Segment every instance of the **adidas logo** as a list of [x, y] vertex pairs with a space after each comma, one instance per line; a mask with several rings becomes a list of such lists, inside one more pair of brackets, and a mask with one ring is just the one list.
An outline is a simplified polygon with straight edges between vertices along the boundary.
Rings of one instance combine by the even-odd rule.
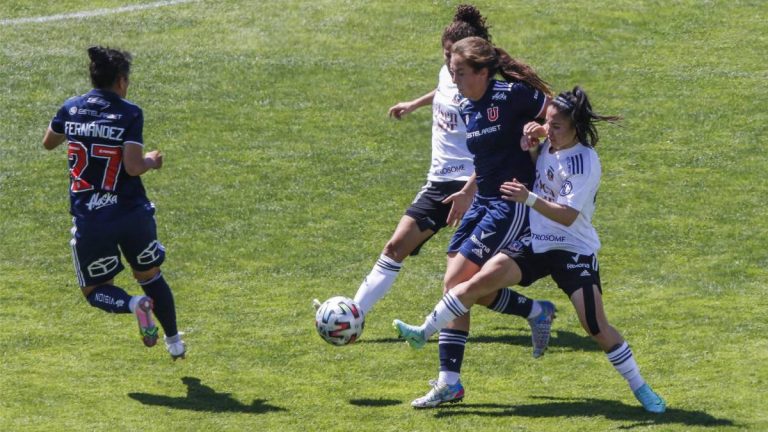
[[586, 277], [591, 276], [590, 272], [587, 270], [583, 270], [581, 274], [579, 275], [582, 277]]
[[478, 248], [474, 248], [476, 249], [472, 249], [472, 252], [478, 256], [478, 257], [483, 258], [483, 253], [482, 249]]

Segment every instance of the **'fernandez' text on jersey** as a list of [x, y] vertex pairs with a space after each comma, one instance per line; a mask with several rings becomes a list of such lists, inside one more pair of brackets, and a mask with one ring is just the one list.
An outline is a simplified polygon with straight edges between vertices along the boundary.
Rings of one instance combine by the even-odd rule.
[[149, 203], [140, 177], [128, 175], [123, 166], [123, 155], [125, 143], [143, 146], [143, 114], [139, 107], [121, 98], [114, 92], [99, 89], [95, 89], [86, 94], [71, 98], [65, 102], [51, 122], [50, 127], [54, 132], [66, 135], [70, 178], [70, 211], [73, 216], [93, 220], [113, 220], [138, 207]]
[[530, 187], [534, 176], [534, 165], [528, 152], [521, 150], [520, 145], [523, 126], [541, 115], [547, 96], [540, 91], [522, 83], [510, 83], [503, 81], [491, 80], [487, 90], [481, 99], [474, 101], [466, 99], [462, 102], [461, 113], [467, 127], [467, 147], [474, 156], [475, 171], [477, 176], [478, 194], [485, 196], [498, 196], [500, 184], [514, 178]]

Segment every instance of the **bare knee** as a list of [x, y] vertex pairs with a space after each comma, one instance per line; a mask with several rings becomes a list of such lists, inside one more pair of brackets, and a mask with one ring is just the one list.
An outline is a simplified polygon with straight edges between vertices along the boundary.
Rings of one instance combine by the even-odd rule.
[[160, 267], [154, 267], [145, 271], [133, 270], [133, 274], [135, 279], [139, 282], [147, 281], [147, 280], [151, 279], [156, 276], [160, 273]]
[[401, 263], [407, 256], [412, 251], [404, 251], [403, 248], [402, 243], [397, 240], [398, 239], [393, 238], [388, 241], [383, 249], [382, 254], [395, 261]]

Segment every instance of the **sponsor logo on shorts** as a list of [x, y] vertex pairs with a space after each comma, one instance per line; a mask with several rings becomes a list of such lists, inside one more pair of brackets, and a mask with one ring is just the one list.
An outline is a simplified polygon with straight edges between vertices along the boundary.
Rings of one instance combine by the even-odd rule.
[[472, 249], [472, 252], [476, 254], [478, 257], [483, 258], [484, 254], [491, 254], [491, 249], [487, 246], [473, 234], [470, 239], [474, 244], [477, 248]]
[[164, 251], [162, 244], [156, 240], [151, 242], [148, 247], [137, 256], [137, 263], [144, 265], [151, 264], [155, 262], [160, 259], [162, 251]]
[[583, 270], [581, 274], [579, 275], [582, 277], [586, 277], [591, 276], [591, 273], [587, 270]]
[[581, 268], [590, 269], [591, 267], [591, 265], [587, 263], [570, 264], [570, 263], [566, 265], [566, 267], [569, 271], [570, 270]]
[[118, 256], [111, 256], [109, 257], [104, 257], [97, 260], [88, 265], [87, 269], [90, 276], [94, 278], [104, 276], [109, 274], [117, 268], [119, 263], [119, 259]]

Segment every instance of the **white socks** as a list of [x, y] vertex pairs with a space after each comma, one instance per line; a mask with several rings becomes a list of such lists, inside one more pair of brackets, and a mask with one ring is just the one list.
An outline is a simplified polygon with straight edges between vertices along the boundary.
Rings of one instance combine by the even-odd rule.
[[355, 294], [354, 301], [359, 305], [365, 316], [368, 312], [391, 288], [399, 272], [402, 267], [402, 263], [399, 263], [388, 257], [382, 254]]
[[606, 354], [609, 360], [617, 371], [626, 379], [630, 387], [633, 392], [642, 386], [645, 382], [640, 373], [632, 352], [625, 340], [617, 349]]
[[449, 292], [438, 302], [431, 314], [427, 316], [423, 325], [425, 332], [425, 338], [427, 339], [435, 333], [443, 328], [455, 319], [468, 313], [469, 311], [456, 296]]

